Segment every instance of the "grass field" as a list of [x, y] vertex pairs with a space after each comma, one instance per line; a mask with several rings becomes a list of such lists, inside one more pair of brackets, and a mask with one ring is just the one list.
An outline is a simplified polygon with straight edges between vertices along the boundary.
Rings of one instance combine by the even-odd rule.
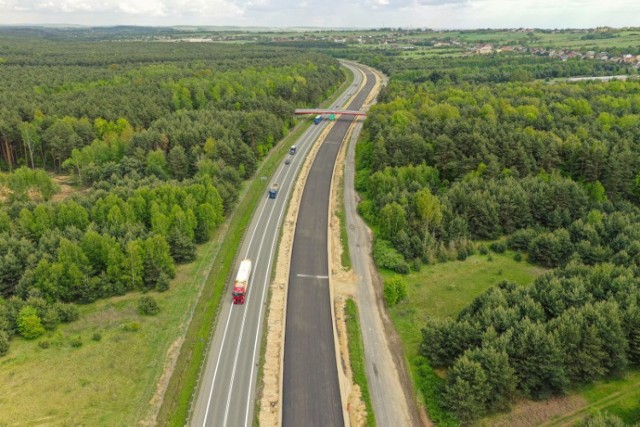
[[[198, 247], [198, 262], [177, 267], [177, 278], [168, 292], [151, 294], [161, 307], [160, 314], [152, 317], [139, 316], [135, 307], [141, 293], [132, 293], [81, 307], [81, 316], [78, 321], [64, 325], [35, 341], [28, 341], [17, 338], [12, 339], [10, 353], [0, 360], [0, 425], [135, 425], [149, 414], [150, 401], [156, 391], [156, 385], [163, 369], [164, 357], [174, 340], [182, 334], [185, 321], [200, 284], [206, 277], [210, 261], [218, 246], [216, 241]], [[70, 339], [81, 338], [82, 346], [75, 348], [71, 346]], [[37, 344], [45, 339], [51, 344], [44, 350]], [[91, 338], [97, 332], [102, 336], [98, 342]]]
[[[402, 340], [406, 357], [417, 389], [430, 390], [429, 386], [420, 385], [417, 375], [419, 369], [426, 375], [433, 375], [425, 360], [418, 354], [421, 335], [420, 331], [428, 317], [440, 318], [453, 317], [475, 297], [497, 282], [506, 279], [522, 284], [529, 283], [545, 270], [524, 262], [513, 261], [513, 252], [500, 255], [491, 253], [492, 261], [489, 261], [487, 256], [475, 255], [462, 262], [458, 261], [424, 267], [419, 273], [409, 274], [406, 278], [408, 285], [406, 300], [389, 309], [390, 316]], [[552, 419], [544, 425], [552, 426], [569, 425], [591, 413], [598, 411], [609, 412], [618, 416], [630, 424], [640, 422], [640, 371], [635, 370], [628, 373], [624, 379], [615, 379], [600, 381], [575, 391], [575, 395], [583, 398], [585, 403], [574, 410]], [[508, 415], [495, 415], [479, 422], [483, 425], [501, 424], [505, 425]], [[426, 401], [428, 414], [438, 413], [442, 408], [430, 408], [430, 396], [420, 396]], [[384, 272], [382, 277], [387, 278], [394, 274]], [[445, 420], [438, 425], [449, 425]]]
[[592, 413], [599, 412], [604, 412], [613, 414], [621, 418], [625, 423], [630, 425], [640, 422], [640, 372], [634, 371], [627, 374], [624, 379], [617, 379], [598, 381], [591, 385], [583, 387], [577, 393], [584, 398], [589, 403], [584, 407], [563, 416], [555, 418], [544, 425], [551, 426], [571, 425], [576, 421]]
[[[421, 330], [428, 317], [440, 318], [453, 317], [465, 306], [485, 290], [502, 280], [511, 280], [523, 285], [529, 283], [545, 270], [527, 263], [513, 260], [513, 253], [509, 252], [502, 255], [491, 254], [491, 258], [485, 255], [474, 255], [463, 261], [456, 261], [423, 267], [420, 272], [413, 272], [405, 277], [408, 284], [406, 300], [387, 310], [402, 341], [404, 351], [416, 390], [422, 390], [419, 398], [427, 408], [430, 417], [441, 425], [454, 425], [450, 416], [438, 406], [438, 383], [441, 382], [419, 353], [419, 346], [421, 339]], [[392, 273], [382, 272], [383, 280], [392, 277]]]

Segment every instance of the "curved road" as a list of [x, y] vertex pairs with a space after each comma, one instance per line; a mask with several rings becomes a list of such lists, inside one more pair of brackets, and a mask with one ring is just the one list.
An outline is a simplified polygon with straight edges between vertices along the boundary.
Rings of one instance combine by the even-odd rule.
[[[328, 221], [331, 181], [336, 158], [346, 134], [354, 118], [343, 118], [337, 120], [318, 151], [309, 173], [301, 200], [293, 244], [288, 289], [284, 352], [283, 409], [282, 425], [286, 427], [311, 426], [344, 426], [342, 403], [339, 386], [329, 285], [328, 246]], [[374, 76], [367, 69], [365, 85], [346, 108], [352, 110], [359, 110], [375, 84]]]
[[[268, 286], [271, 280], [271, 271], [286, 205], [303, 160], [325, 126], [325, 121], [317, 126], [311, 126], [296, 143], [298, 151], [290, 165], [281, 165], [270, 182], [280, 184], [280, 191], [275, 199], [267, 199], [267, 193], [255, 212], [240, 249], [232, 276], [235, 277], [240, 261], [248, 257], [254, 262], [245, 305], [232, 305], [229, 286], [218, 317], [215, 332], [211, 341], [206, 362], [202, 372], [197, 396], [192, 409], [190, 426], [252, 426], [255, 403], [255, 390], [260, 352], [258, 347], [261, 340]], [[343, 104], [349, 97], [350, 88], [336, 103]], [[326, 226], [321, 234], [326, 235]], [[358, 79], [354, 84], [360, 84]]]

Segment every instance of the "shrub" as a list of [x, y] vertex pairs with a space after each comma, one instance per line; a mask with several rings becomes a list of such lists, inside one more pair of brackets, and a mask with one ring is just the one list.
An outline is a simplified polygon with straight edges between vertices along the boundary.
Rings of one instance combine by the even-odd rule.
[[102, 337], [100, 332], [94, 332], [92, 336], [92, 340], [97, 342], [101, 340]]
[[158, 313], [160, 309], [157, 303], [153, 297], [145, 295], [141, 297], [138, 301], [138, 312], [142, 315], [154, 315]]
[[407, 274], [409, 271], [409, 267], [403, 256], [394, 248], [393, 248], [389, 242], [382, 239], [377, 239], [374, 246], [373, 255], [376, 264], [381, 268], [389, 269], [402, 274]]
[[390, 307], [396, 304], [400, 301], [406, 297], [406, 291], [407, 285], [405, 280], [400, 276], [395, 276], [384, 282], [384, 295], [386, 303]]
[[51, 331], [55, 329], [60, 322], [60, 318], [58, 310], [52, 307], [46, 310], [44, 317], [42, 319], [42, 323], [45, 329]]
[[79, 317], [79, 311], [76, 305], [68, 303], [55, 303], [54, 307], [58, 313], [59, 318], [62, 323], [68, 323], [77, 320]]
[[478, 250], [481, 255], [487, 255], [489, 252], [489, 250], [486, 245], [483, 244], [479, 246]]
[[4, 331], [0, 330], [0, 357], [1, 357], [7, 354], [9, 349], [9, 339], [8, 334]]
[[501, 241], [499, 241], [491, 243], [490, 247], [493, 252], [498, 253], [504, 253], [506, 249], [506, 245], [505, 243]]
[[507, 242], [508, 247], [513, 250], [521, 250], [519, 251], [527, 250], [531, 241], [537, 236], [537, 232], [531, 228], [527, 228], [516, 231], [508, 237]]
[[520, 252], [516, 252], [514, 256], [514, 260], [518, 262], [522, 261], [522, 254]]
[[26, 306], [20, 310], [17, 321], [20, 334], [26, 339], [34, 339], [44, 334], [45, 330], [35, 308], [30, 306]]
[[156, 290], [159, 292], [164, 292], [168, 290], [169, 288], [170, 283], [170, 279], [168, 275], [164, 272], [160, 274], [156, 283]]
[[39, 340], [38, 346], [42, 349], [48, 349], [50, 346], [50, 342], [47, 340], [41, 340], [40, 342]]
[[75, 348], [77, 348], [81, 347], [83, 343], [81, 337], [79, 336], [77, 337], [75, 337], [70, 340], [70, 345]]

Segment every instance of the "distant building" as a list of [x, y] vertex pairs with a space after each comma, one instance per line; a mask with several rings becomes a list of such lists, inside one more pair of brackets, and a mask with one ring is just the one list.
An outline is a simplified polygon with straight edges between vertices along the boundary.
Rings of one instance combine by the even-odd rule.
[[491, 54], [494, 50], [492, 45], [490, 44], [485, 44], [474, 47], [474, 48], [472, 52], [475, 54]]

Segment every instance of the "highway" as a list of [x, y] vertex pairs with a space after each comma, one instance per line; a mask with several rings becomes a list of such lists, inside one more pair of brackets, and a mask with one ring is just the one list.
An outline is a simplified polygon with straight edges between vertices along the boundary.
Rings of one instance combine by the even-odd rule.
[[[328, 245], [328, 226], [331, 179], [338, 152], [353, 119], [343, 117], [336, 122], [319, 149], [309, 173], [302, 196], [294, 238], [289, 278], [284, 351], [283, 395], [282, 426], [287, 427], [310, 426], [344, 426], [342, 402], [339, 387], [329, 284]], [[346, 108], [350, 110], [359, 110], [375, 84], [373, 76], [367, 71], [365, 85]]]
[[[230, 282], [215, 325], [215, 332], [209, 347], [206, 361], [202, 371], [197, 394], [191, 411], [190, 426], [253, 426], [256, 387], [260, 349], [267, 297], [280, 229], [289, 197], [302, 162], [327, 123], [323, 121], [318, 125], [313, 125], [296, 141], [297, 153], [291, 157], [292, 161], [290, 165], [281, 164], [269, 183], [278, 183], [280, 188], [276, 199], [268, 199], [266, 190], [264, 199], [259, 205], [246, 232], [230, 280], [234, 278], [241, 260], [248, 258], [253, 261], [253, 268], [244, 305], [232, 305]], [[346, 103], [353, 88], [349, 87], [335, 104], [340, 105]], [[360, 84], [361, 74], [355, 73], [354, 87]], [[327, 227], [319, 232], [326, 237]]]

